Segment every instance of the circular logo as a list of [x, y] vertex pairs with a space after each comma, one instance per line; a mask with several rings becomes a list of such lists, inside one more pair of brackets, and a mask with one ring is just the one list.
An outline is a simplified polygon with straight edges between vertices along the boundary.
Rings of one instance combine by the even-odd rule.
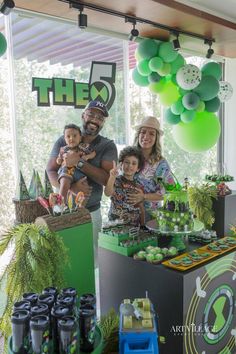
[[102, 82], [98, 81], [95, 81], [90, 87], [90, 96], [92, 100], [97, 100], [102, 102], [105, 104], [106, 104], [109, 98], [109, 94], [107, 86]]
[[215, 290], [208, 301], [205, 308], [203, 318], [204, 334], [204, 338], [208, 344], [215, 344], [219, 342], [224, 336], [228, 330], [232, 321], [233, 317], [234, 307], [234, 293], [230, 286], [226, 285], [222, 285]]

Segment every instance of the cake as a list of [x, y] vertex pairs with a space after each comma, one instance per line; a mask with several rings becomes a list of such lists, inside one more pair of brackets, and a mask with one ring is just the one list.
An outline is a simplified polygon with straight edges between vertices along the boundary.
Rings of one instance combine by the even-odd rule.
[[163, 207], [157, 213], [157, 219], [159, 226], [161, 232], [189, 232], [193, 230], [193, 215], [189, 208], [188, 196], [187, 191], [183, 190], [177, 191], [172, 191], [165, 194]]

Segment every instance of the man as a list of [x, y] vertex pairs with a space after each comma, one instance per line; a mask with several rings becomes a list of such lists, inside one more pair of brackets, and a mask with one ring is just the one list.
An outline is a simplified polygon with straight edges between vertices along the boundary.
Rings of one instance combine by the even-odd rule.
[[[95, 150], [96, 154], [94, 159], [86, 161], [81, 158], [79, 153], [75, 152], [68, 154], [65, 159], [67, 166], [77, 166], [77, 168], [87, 176], [74, 183], [72, 188], [74, 192], [83, 191], [88, 198], [86, 208], [90, 211], [92, 219], [93, 225], [94, 248], [95, 254], [95, 265], [97, 260], [97, 250], [98, 232], [100, 231], [102, 219], [101, 216], [100, 205], [104, 184], [105, 186], [109, 177], [109, 172], [113, 165], [113, 160], [117, 161], [117, 148], [113, 141], [101, 136], [99, 133], [103, 127], [107, 117], [109, 116], [106, 106], [101, 101], [90, 101], [86, 107], [82, 115], [82, 139], [83, 143], [88, 143]], [[47, 172], [53, 186], [59, 187], [57, 170], [61, 167], [57, 164], [56, 160], [61, 147], [67, 145], [62, 135], [54, 144], [47, 166]]]

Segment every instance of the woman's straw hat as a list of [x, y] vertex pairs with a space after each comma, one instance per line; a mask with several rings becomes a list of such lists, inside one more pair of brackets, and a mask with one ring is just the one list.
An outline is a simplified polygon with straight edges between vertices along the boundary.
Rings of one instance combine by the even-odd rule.
[[138, 130], [143, 127], [153, 128], [157, 130], [161, 136], [162, 134], [163, 136], [163, 132], [160, 128], [160, 124], [159, 120], [155, 117], [151, 116], [146, 116], [148, 117], [144, 117], [139, 125], [135, 126], [135, 130]]

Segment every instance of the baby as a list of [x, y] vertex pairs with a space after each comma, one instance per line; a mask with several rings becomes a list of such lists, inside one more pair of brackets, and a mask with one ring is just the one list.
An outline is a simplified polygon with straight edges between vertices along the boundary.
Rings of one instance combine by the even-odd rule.
[[66, 166], [66, 162], [65, 157], [72, 152], [78, 152], [82, 158], [86, 161], [92, 159], [96, 156], [96, 152], [91, 149], [89, 145], [81, 142], [82, 138], [80, 129], [77, 125], [73, 124], [69, 124], [64, 127], [64, 138], [67, 145], [61, 148], [58, 156], [56, 160], [57, 164], [61, 166], [58, 171], [58, 179], [60, 186], [59, 190], [59, 194], [64, 198], [65, 203], [67, 199], [67, 194], [72, 184], [85, 176], [76, 166], [69, 166], [71, 167]]

